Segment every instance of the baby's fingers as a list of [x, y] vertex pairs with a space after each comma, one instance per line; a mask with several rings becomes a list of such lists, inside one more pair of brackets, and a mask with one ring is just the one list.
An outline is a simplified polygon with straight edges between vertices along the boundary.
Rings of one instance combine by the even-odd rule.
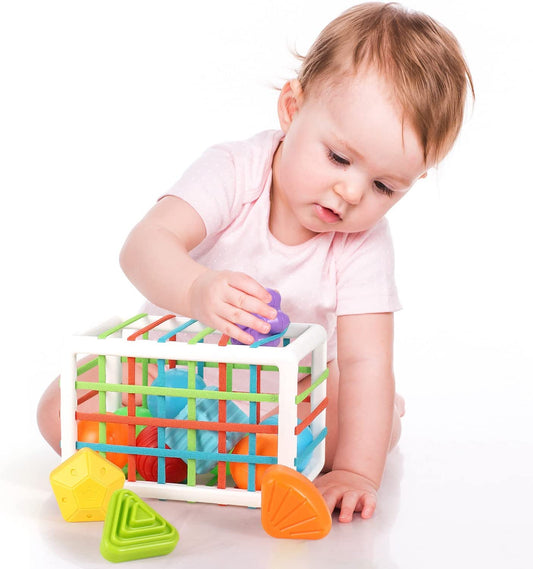
[[360, 507], [357, 507], [356, 511], [361, 511], [361, 518], [366, 519], [372, 517], [376, 508], [376, 499], [375, 495], [366, 493], [361, 496], [360, 501]]
[[333, 513], [334, 509], [342, 503], [343, 492], [338, 488], [332, 487], [319, 488], [330, 513]]
[[249, 332], [250, 328], [258, 332], [265, 335], [270, 332], [271, 326], [269, 323], [247, 312], [230, 305], [228, 305], [227, 310], [221, 313], [222, 319], [222, 325], [217, 325], [217, 329], [241, 343], [250, 344], [257, 340]]
[[339, 518], [339, 522], [351, 522], [353, 518], [353, 514], [356, 510], [358, 504], [360, 500], [359, 493], [357, 492], [346, 492], [343, 497], [340, 507]]
[[354, 491], [349, 491], [344, 493], [340, 502], [339, 522], [345, 523], [352, 522], [354, 512], [361, 512], [361, 518], [366, 519], [372, 517], [376, 508], [376, 499], [374, 495], [366, 492], [362, 493]]
[[221, 332], [225, 334], [243, 344], [250, 344], [255, 341], [254, 337], [228, 320], [221, 318], [215, 318], [214, 321], [214, 327]]
[[[277, 313], [276, 309], [268, 305], [271, 299], [270, 293], [252, 278], [242, 273], [231, 273], [228, 283], [230, 287], [227, 291], [226, 301], [238, 310], [257, 315], [271, 320], [276, 318]], [[260, 324], [257, 318], [254, 328]], [[249, 325], [250, 323], [240, 322], [238, 323]]]

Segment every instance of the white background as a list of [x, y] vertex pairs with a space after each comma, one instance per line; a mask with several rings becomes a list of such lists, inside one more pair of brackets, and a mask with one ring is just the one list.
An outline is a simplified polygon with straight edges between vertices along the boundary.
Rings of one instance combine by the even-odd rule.
[[[339, 0], [211, 1], [24, 1], [0, 2], [0, 239], [2, 255], [2, 380], [1, 529], [2, 554], [14, 554], [15, 566], [95, 567], [107, 565], [97, 552], [101, 525], [84, 526], [62, 522], [48, 484], [48, 473], [59, 461], [39, 437], [34, 418], [38, 397], [59, 370], [63, 337], [115, 314], [133, 315], [141, 299], [120, 271], [116, 257], [130, 228], [203, 149], [216, 142], [247, 137], [260, 130], [277, 127], [275, 89], [294, 74], [293, 48], [304, 53], [322, 27], [351, 3]], [[533, 44], [527, 1], [414, 0], [407, 5], [427, 12], [453, 30], [464, 48], [474, 78], [477, 97], [457, 146], [439, 168], [418, 184], [389, 216], [396, 244], [397, 274], [404, 309], [397, 317], [396, 366], [398, 389], [406, 398], [408, 407], [401, 446], [391, 455], [375, 518], [342, 526], [336, 522], [328, 538], [317, 543], [277, 542], [261, 532], [257, 512], [188, 504], [161, 504], [162, 511], [181, 533], [181, 541], [173, 555], [137, 565], [210, 568], [224, 549], [220, 567], [321, 567], [326, 563], [337, 567], [530, 567], [531, 510], [533, 506], [532, 259], [531, 86]]]

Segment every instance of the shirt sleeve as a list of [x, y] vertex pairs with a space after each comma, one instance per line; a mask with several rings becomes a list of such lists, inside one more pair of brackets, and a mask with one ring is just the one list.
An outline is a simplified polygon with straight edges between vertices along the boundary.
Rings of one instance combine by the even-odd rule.
[[191, 164], [176, 183], [161, 198], [170, 195], [180, 197], [188, 203], [198, 212], [204, 223], [207, 234], [217, 233], [229, 225], [236, 215], [239, 205], [239, 200], [235, 162], [232, 153], [222, 146], [214, 146], [205, 151], [201, 157]]
[[218, 233], [228, 227], [241, 211], [243, 206], [256, 200], [262, 191], [272, 165], [272, 156], [283, 135], [282, 131], [269, 130], [261, 132], [246, 140], [222, 143], [210, 148], [186, 170], [178, 182], [165, 194], [180, 197], [189, 203], [202, 218], [208, 235]]
[[389, 226], [387, 220], [383, 219], [371, 229], [361, 234], [352, 234], [344, 236], [344, 243], [336, 262], [337, 278], [337, 316], [355, 314], [390, 312], [400, 310], [401, 306], [396, 287], [394, 275], [394, 251]]

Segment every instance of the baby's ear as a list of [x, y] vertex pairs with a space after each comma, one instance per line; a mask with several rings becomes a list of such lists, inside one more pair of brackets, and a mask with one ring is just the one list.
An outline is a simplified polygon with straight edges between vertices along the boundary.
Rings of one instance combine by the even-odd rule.
[[303, 101], [303, 92], [300, 83], [298, 79], [294, 79], [285, 83], [282, 89], [278, 101], [278, 113], [281, 129], [286, 133], [295, 115], [300, 108]]

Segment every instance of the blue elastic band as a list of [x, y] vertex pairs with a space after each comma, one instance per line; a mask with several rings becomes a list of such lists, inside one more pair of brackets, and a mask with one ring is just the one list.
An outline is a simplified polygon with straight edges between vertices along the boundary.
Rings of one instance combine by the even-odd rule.
[[298, 469], [303, 462], [305, 465], [305, 462], [308, 457], [322, 441], [326, 437], [327, 433], [327, 428], [324, 428], [311, 443], [308, 444], [302, 451], [295, 460], [295, 467]]
[[265, 338], [260, 339], [250, 345], [251, 348], [254, 348], [259, 347], [265, 344], [280, 338], [287, 332], [288, 327], [283, 330], [283, 331], [279, 333], [274, 335], [268, 336]]
[[98, 452], [107, 452], [127, 454], [156, 456], [161, 457], [181, 458], [183, 460], [208, 460], [217, 462], [221, 461], [230, 462], [236, 462], [264, 464], [274, 464], [278, 461], [276, 457], [266, 456], [256, 456], [218, 453], [212, 452], [190, 451], [184, 450], [162, 449], [158, 449], [150, 447], [140, 447], [94, 443], [76, 442], [76, 449], [87, 447]]

